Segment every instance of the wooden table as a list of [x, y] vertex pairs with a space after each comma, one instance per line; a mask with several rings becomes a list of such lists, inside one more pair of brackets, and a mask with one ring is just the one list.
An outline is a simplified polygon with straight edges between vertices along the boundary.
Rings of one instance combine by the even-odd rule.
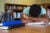
[[47, 25], [36, 25], [38, 26], [35, 25], [33, 26], [28, 26], [17, 28], [16, 28], [9, 30], [0, 30], [0, 33], [50, 33], [50, 25], [46, 26]]

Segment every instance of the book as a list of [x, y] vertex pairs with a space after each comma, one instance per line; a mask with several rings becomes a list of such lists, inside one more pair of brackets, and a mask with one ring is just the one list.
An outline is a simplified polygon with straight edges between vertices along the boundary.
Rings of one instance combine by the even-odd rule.
[[24, 22], [23, 24], [21, 20], [16, 20], [14, 21], [7, 21], [0, 23], [0, 29], [10, 29], [17, 28], [25, 26]]
[[0, 26], [0, 29], [4, 30], [8, 30], [16, 28], [24, 27], [26, 25], [24, 23], [22, 24], [11, 26]]
[[6, 26], [0, 26], [0, 29], [10, 29]]

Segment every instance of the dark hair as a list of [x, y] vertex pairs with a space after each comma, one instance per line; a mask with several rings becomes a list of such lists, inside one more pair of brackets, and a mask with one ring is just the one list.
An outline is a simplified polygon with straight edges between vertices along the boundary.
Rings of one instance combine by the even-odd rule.
[[29, 12], [30, 16], [33, 17], [38, 17], [39, 16], [41, 12], [41, 8], [40, 5], [34, 4], [33, 4], [30, 9]]

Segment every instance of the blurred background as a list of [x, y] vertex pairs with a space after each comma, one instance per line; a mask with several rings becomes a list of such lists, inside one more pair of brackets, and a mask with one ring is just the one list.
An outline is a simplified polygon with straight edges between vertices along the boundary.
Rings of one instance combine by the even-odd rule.
[[7, 3], [12, 4], [16, 4], [27, 5], [38, 4], [45, 4], [46, 7], [46, 5], [50, 6], [47, 4], [50, 4], [50, 0], [37, 0], [39, 1], [35, 0], [0, 0], [0, 12], [4, 12], [5, 10], [5, 4]]
[[[47, 13], [50, 19], [50, 0], [0, 0], [0, 15], [5, 14], [3, 13], [7, 14], [6, 13], [10, 14], [11, 13], [11, 15], [9, 15], [9, 17], [7, 15], [8, 19], [10, 17], [13, 16], [15, 20], [16, 19], [20, 19], [20, 17], [21, 15], [19, 14], [22, 14], [23, 9], [28, 6], [31, 6], [33, 4], [37, 4], [41, 5], [45, 8]], [[1, 17], [4, 17], [2, 20], [4, 19], [5, 21], [5, 17], [3, 16], [0, 16], [0, 18], [1, 20]], [[17, 14], [16, 15], [16, 13], [17, 13]], [[16, 16], [17, 15], [19, 16]]]

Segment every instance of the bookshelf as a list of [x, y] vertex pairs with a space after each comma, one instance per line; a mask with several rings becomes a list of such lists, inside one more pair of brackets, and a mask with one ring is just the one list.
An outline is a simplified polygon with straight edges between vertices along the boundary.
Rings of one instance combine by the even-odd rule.
[[[22, 19], [20, 17], [25, 6], [26, 7], [28, 6], [26, 5], [16, 4], [12, 4], [6, 3], [5, 6], [5, 13], [7, 13], [11, 12], [11, 14], [14, 18], [15, 19]], [[18, 16], [16, 16], [17, 13]]]
[[49, 17], [50, 19], [50, 4], [42, 4], [40, 5], [44, 6], [45, 10], [46, 8], [47, 14]]

